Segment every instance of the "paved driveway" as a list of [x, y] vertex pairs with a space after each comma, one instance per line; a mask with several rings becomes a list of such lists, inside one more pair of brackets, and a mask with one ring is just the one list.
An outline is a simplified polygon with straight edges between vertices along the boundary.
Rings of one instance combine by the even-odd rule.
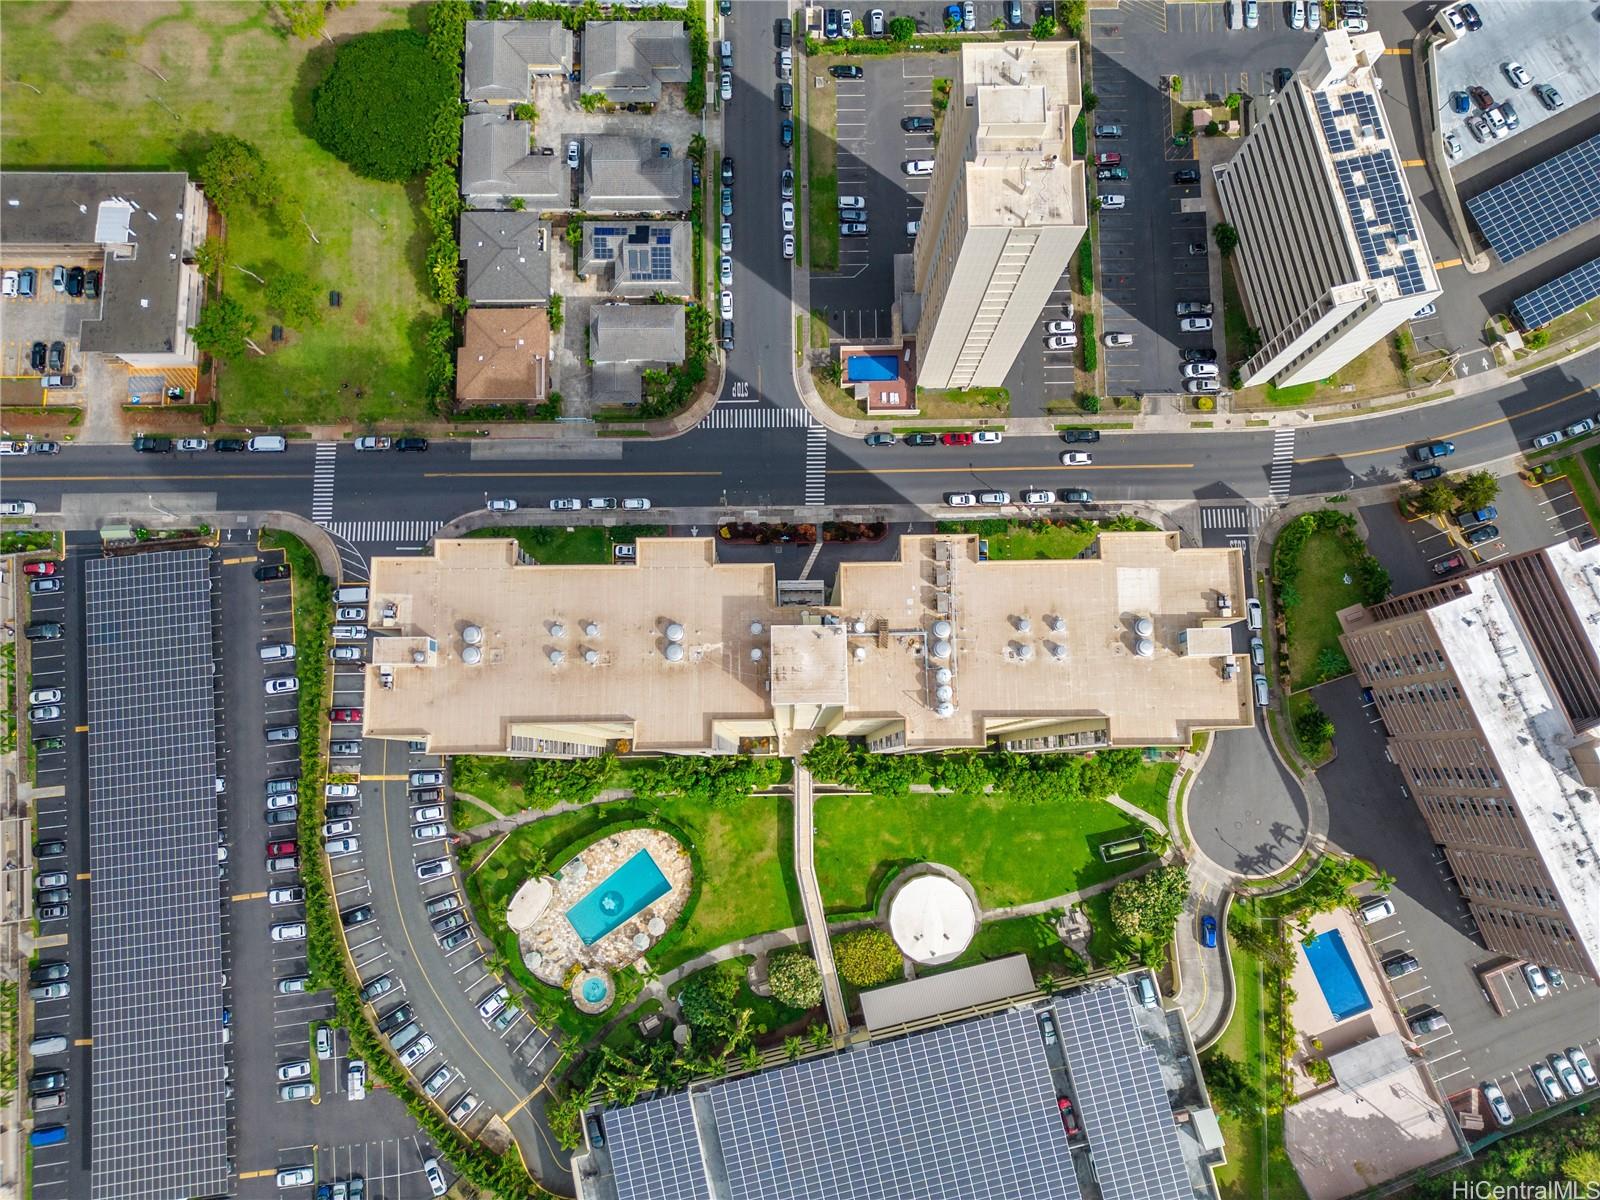
[[1268, 875], [1286, 868], [1300, 850], [1307, 836], [1307, 804], [1296, 780], [1279, 762], [1268, 744], [1266, 730], [1260, 724], [1251, 728], [1213, 733], [1213, 745], [1205, 766], [1191, 788], [1187, 804], [1187, 821], [1198, 848], [1210, 859], [1227, 870], [1250, 875]]

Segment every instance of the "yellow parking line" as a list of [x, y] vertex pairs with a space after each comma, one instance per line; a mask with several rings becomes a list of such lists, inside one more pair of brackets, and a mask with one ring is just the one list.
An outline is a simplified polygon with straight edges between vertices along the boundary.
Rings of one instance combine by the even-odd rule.
[[377, 781], [381, 782], [394, 781], [404, 781], [409, 779], [409, 774], [401, 773], [403, 774], [365, 774], [361, 776], [361, 782], [366, 782]]
[[1384, 52], [1385, 55], [1400, 56], [1408, 55], [1412, 52], [1409, 47], [1387, 47]]
[[267, 1169], [263, 1170], [249, 1171], [240, 1172], [238, 1177], [242, 1180], [268, 1177], [276, 1175], [276, 1169]]
[[92, 1038], [80, 1038], [74, 1040], [73, 1044], [76, 1046], [92, 1046]]
[[1413, 159], [1404, 160], [1402, 165], [1407, 168], [1418, 168], [1426, 165], [1426, 159], [1417, 158]]
[[542, 1083], [503, 1115], [502, 1119], [508, 1122], [530, 1102], [546, 1089]]
[[1435, 262], [1434, 266], [1436, 270], [1441, 270], [1461, 265], [1463, 260], [1459, 258], [1444, 260]]
[[223, 560], [223, 565], [235, 565], [252, 563], [256, 561], [255, 556], [247, 556], [243, 557], [228, 558]]
[[78, 880], [87, 880], [91, 878], [90, 872], [81, 872], [76, 874], [75, 878]]
[[235, 894], [231, 898], [234, 902], [238, 902], [256, 900], [266, 897], [267, 893], [264, 891], [256, 891], [258, 892]]
[[89, 724], [83, 724], [75, 726], [74, 732], [81, 733], [89, 731]]

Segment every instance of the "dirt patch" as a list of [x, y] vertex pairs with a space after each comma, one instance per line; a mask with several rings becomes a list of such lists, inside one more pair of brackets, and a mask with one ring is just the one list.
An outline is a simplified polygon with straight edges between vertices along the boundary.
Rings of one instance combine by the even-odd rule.
[[[141, 35], [150, 24], [163, 19], [175, 20], [183, 17], [184, 4], [159, 0], [125, 0], [117, 4], [107, 4], [100, 0], [70, 3], [59, 19], [60, 27], [68, 29], [81, 29], [94, 24], [109, 24]], [[220, 4], [208, 5], [208, 9], [217, 10], [232, 7], [247, 15], [253, 6], [241, 3], [232, 5]]]

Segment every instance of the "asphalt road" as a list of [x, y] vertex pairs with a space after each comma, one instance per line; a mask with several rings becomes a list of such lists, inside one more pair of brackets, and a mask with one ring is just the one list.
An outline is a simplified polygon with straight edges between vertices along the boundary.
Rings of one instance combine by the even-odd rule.
[[1260, 723], [1248, 729], [1217, 731], [1207, 765], [1193, 783], [1187, 809], [1188, 825], [1199, 849], [1214, 862], [1230, 870], [1260, 877], [1284, 870], [1304, 846], [1307, 832], [1307, 810], [1304, 794], [1268, 745], [1266, 727]]

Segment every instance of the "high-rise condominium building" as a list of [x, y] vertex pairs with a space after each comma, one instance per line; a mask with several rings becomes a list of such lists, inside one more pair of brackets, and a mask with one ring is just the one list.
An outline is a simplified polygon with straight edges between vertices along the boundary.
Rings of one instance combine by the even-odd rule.
[[1078, 43], [999, 42], [963, 45], [914, 250], [914, 296], [903, 305], [908, 327], [917, 333], [918, 386], [937, 389], [1001, 386], [1028, 334], [1038, 332], [1039, 316], [1088, 226], [1083, 163], [1071, 160], [1071, 130], [1082, 103]]
[[1374, 605], [1342, 610], [1343, 644], [1360, 682], [1370, 687], [1388, 732], [1390, 754], [1447, 859], [1489, 948], [1509, 955], [1554, 964], [1594, 977], [1600, 969], [1600, 546], [1584, 550], [1561, 544], [1499, 560], [1491, 567]]
[[1318, 40], [1287, 86], [1274, 97], [1232, 159], [1216, 171], [1222, 211], [1241, 239], [1233, 258], [1251, 320], [1261, 333], [1262, 348], [1240, 368], [1246, 386], [1275, 378], [1280, 387], [1324, 379], [1411, 318], [1440, 294], [1439, 283], [1381, 101], [1376, 66], [1385, 51], [1380, 34], [1353, 35], [1334, 29]]

